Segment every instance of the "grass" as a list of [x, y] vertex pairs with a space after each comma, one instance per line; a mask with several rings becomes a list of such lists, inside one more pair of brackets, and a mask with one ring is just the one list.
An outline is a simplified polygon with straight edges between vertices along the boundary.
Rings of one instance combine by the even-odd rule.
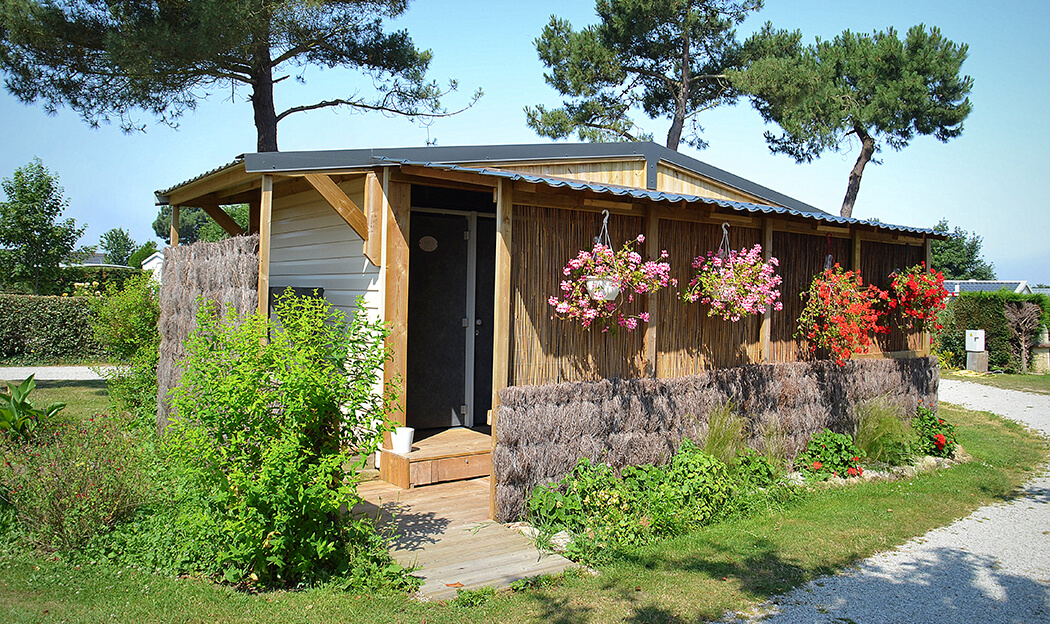
[[942, 378], [978, 383], [1005, 389], [1044, 394], [1050, 394], [1050, 374], [1045, 375], [1031, 374], [1027, 375], [1013, 374], [978, 374], [966, 371], [942, 372]]
[[[109, 412], [111, 404], [105, 380], [67, 381], [54, 381], [42, 380], [36, 382], [36, 387], [29, 396], [30, 402], [36, 407], [45, 407], [54, 402], [63, 402], [68, 406], [62, 411], [62, 415], [72, 420], [87, 418], [95, 414]], [[0, 388], [7, 388], [5, 381], [0, 383]]]
[[[850, 487], [814, 491], [776, 513], [725, 522], [677, 539], [662, 542], [601, 567], [598, 575], [570, 574], [560, 579], [518, 584], [524, 591], [477, 594], [445, 604], [423, 604], [399, 596], [321, 588], [297, 592], [241, 593], [200, 580], [174, 579], [110, 565], [77, 565], [9, 549], [0, 553], [0, 612], [8, 622], [66, 621], [233, 622], [237, 623], [358, 621], [384, 622], [549, 622], [572, 624], [607, 622], [690, 622], [717, 619], [725, 612], [762, 600], [962, 517], [980, 505], [1010, 499], [1033, 469], [1048, 458], [1047, 442], [1020, 426], [989, 414], [942, 405], [942, 415], [958, 424], [959, 440], [976, 461], [904, 481], [860, 483]], [[95, 388], [77, 386], [66, 391], [97, 401]]]

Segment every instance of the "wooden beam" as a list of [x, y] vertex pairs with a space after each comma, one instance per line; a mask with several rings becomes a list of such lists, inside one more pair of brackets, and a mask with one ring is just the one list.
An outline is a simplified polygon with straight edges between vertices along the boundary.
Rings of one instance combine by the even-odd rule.
[[[498, 419], [499, 391], [507, 386], [509, 382], [511, 321], [511, 277], [513, 218], [513, 183], [509, 180], [500, 180], [496, 209], [495, 296], [494, 304], [492, 404], [491, 432], [493, 452], [498, 442]], [[490, 518], [496, 518], [495, 496], [496, 480], [494, 472], [490, 476]]]
[[367, 219], [361, 210], [327, 174], [305, 174], [304, 178], [310, 183], [358, 235], [363, 241], [367, 241], [369, 233]]
[[374, 172], [370, 172], [366, 175], [364, 187], [364, 212], [367, 224], [367, 236], [364, 243], [364, 255], [376, 266], [382, 266], [382, 248], [383, 238], [382, 231], [385, 206], [385, 198], [383, 186]]
[[[771, 324], [772, 306], [769, 306], [763, 315], [760, 327], [760, 344], [762, 363], [771, 363]], [[768, 262], [772, 256], [773, 248], [773, 231], [771, 219], [763, 219], [763, 248], [765, 261]]]
[[221, 227], [231, 236], [236, 236], [245, 233], [242, 227], [219, 206], [215, 205], [208, 205], [202, 204], [200, 207]]
[[861, 255], [862, 245], [862, 241], [859, 229], [854, 229], [852, 233], [852, 247], [851, 268], [855, 273], [860, 270], [862, 257]]
[[453, 171], [445, 169], [406, 165], [401, 165], [400, 170], [404, 174], [421, 178], [429, 178], [439, 180], [444, 180], [492, 188], [497, 186], [501, 179], [494, 176], [487, 176], [477, 173], [462, 171]]
[[[391, 359], [384, 364], [384, 382], [398, 386], [400, 390], [394, 412], [388, 416], [402, 426], [406, 423], [406, 397], [408, 325], [409, 267], [409, 235], [411, 186], [393, 181], [388, 167], [384, 172], [383, 182], [386, 216], [385, 293], [385, 321], [390, 331], [385, 344], [392, 350]], [[387, 432], [385, 443], [389, 448], [390, 440]]]
[[259, 256], [258, 297], [258, 305], [257, 309], [260, 315], [266, 316], [268, 312], [270, 256], [270, 243], [272, 212], [273, 178], [264, 174], [261, 186], [260, 205]]
[[248, 234], [255, 234], [259, 232], [260, 210], [260, 200], [257, 196], [255, 199], [249, 201], [249, 223]]
[[190, 183], [168, 195], [168, 200], [171, 205], [192, 205], [194, 201], [209, 194], [225, 190], [247, 182], [253, 176], [258, 174], [248, 174], [242, 162], [230, 169], [221, 171], [197, 181]]
[[[645, 356], [645, 375], [655, 379], [658, 375], [657, 365], [658, 357], [659, 313], [657, 296], [650, 294], [647, 298], [649, 321], [646, 325], [643, 341]], [[660, 253], [659, 232], [660, 219], [655, 213], [654, 206], [650, 206], [646, 216], [646, 256], [650, 259], [657, 259]]]
[[179, 245], [179, 237], [178, 230], [180, 222], [180, 205], [172, 205], [172, 212], [170, 226], [170, 246], [174, 247]]

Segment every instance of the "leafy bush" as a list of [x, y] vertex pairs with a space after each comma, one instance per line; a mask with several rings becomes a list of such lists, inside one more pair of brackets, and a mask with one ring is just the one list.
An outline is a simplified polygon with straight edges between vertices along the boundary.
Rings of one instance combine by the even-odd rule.
[[30, 365], [63, 363], [99, 359], [103, 350], [91, 335], [91, 306], [86, 299], [75, 297], [52, 297], [0, 294], [0, 361], [9, 365]]
[[858, 403], [855, 408], [855, 416], [857, 425], [854, 442], [869, 460], [883, 462], [892, 465], [903, 465], [911, 459], [915, 435], [907, 423], [904, 411], [888, 403], [885, 399], [878, 398], [873, 400]]
[[384, 544], [370, 521], [345, 513], [361, 500], [355, 491], [364, 459], [379, 446], [385, 409], [394, 397], [392, 387], [382, 394], [374, 392], [386, 357], [384, 326], [368, 320], [361, 301], [350, 324], [321, 298], [296, 297], [289, 292], [277, 300], [278, 325], [258, 315], [240, 318], [231, 310], [217, 316], [214, 304], [201, 305], [196, 329], [188, 341], [181, 387], [173, 391], [176, 416], [167, 437], [169, 459], [203, 496], [204, 527], [213, 527], [218, 537], [212, 559], [194, 562], [202, 571], [218, 574], [227, 581], [292, 586], [333, 577], [368, 576], [391, 566]]
[[863, 475], [863, 469], [859, 464], [864, 454], [854, 443], [851, 437], [843, 434], [833, 432], [827, 428], [813, 436], [808, 443], [806, 450], [797, 457], [795, 462], [797, 467], [819, 479], [823, 480], [833, 476], [844, 478]]
[[938, 339], [941, 349], [951, 350], [965, 359], [965, 329], [983, 329], [985, 333], [985, 345], [989, 355], [990, 368], [1018, 372], [1021, 368], [1011, 343], [1011, 337], [1004, 312], [1005, 303], [1031, 302], [1039, 305], [1042, 312], [1040, 324], [1050, 324], [1050, 298], [1037, 294], [1025, 295], [1004, 291], [994, 292], [965, 292], [952, 299], [949, 306], [950, 316], [945, 317], [945, 327]]
[[140, 423], [152, 425], [156, 414], [157, 384], [156, 370], [159, 358], [159, 336], [158, 323], [160, 315], [158, 285], [148, 274], [139, 274], [127, 280], [120, 290], [113, 284], [108, 285], [103, 296], [90, 299], [94, 316], [92, 324], [93, 335], [111, 356], [124, 364], [106, 373], [108, 389], [116, 409], [137, 415]]
[[917, 451], [925, 455], [950, 458], [954, 456], [957, 443], [954, 425], [940, 418], [926, 406], [918, 405], [916, 416], [911, 421], [917, 437]]
[[140, 444], [125, 432], [121, 423], [110, 417], [99, 416], [80, 423], [53, 423], [40, 429], [32, 442], [0, 441], [4, 462], [0, 469], [0, 494], [13, 509], [29, 540], [40, 548], [51, 551], [70, 551], [78, 549], [95, 536], [129, 515], [145, 498], [148, 489], [142, 476]]
[[729, 497], [732, 486], [725, 464], [702, 451], [688, 438], [667, 466], [626, 466], [618, 477], [608, 465], [583, 458], [561, 482], [536, 488], [527, 503], [530, 519], [548, 536], [564, 529], [574, 538], [568, 547], [569, 555], [591, 561], [610, 557], [615, 551], [648, 543], [656, 536], [679, 534], [710, 521]]

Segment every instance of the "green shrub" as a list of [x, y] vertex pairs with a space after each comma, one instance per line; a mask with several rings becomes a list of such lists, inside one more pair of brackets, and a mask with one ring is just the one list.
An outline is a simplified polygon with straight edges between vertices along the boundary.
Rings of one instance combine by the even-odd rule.
[[912, 429], [908, 425], [903, 410], [890, 404], [883, 397], [858, 403], [855, 408], [856, 430], [854, 442], [869, 460], [886, 463], [894, 466], [908, 463], [913, 456], [912, 449], [915, 437]]
[[86, 299], [78, 297], [52, 297], [0, 294], [0, 361], [7, 365], [38, 365], [97, 360], [102, 356], [102, 349], [92, 336], [91, 329], [92, 314], [89, 303]]
[[98, 416], [81, 423], [59, 422], [41, 428], [31, 442], [0, 441], [4, 462], [0, 469], [0, 492], [13, 509], [28, 539], [37, 546], [48, 551], [74, 551], [130, 514], [144, 499], [148, 490], [143, 475], [139, 442], [125, 432], [123, 424], [107, 416]]
[[379, 446], [386, 407], [393, 398], [392, 388], [380, 396], [374, 391], [387, 355], [384, 326], [368, 320], [362, 301], [349, 324], [321, 298], [295, 297], [289, 293], [277, 300], [278, 325], [256, 315], [241, 319], [231, 309], [219, 317], [213, 304], [201, 305], [196, 329], [188, 341], [181, 386], [174, 391], [175, 419], [167, 434], [167, 457], [204, 495], [204, 509], [218, 535], [213, 559], [197, 562], [202, 571], [219, 574], [225, 581], [284, 586], [382, 571], [392, 563], [371, 521], [345, 513], [361, 500], [355, 491], [364, 459]]
[[911, 421], [917, 437], [916, 447], [918, 452], [924, 455], [950, 458], [954, 456], [957, 443], [954, 425], [947, 421], [938, 417], [934, 412], [925, 406], [919, 405], [915, 416]]
[[536, 488], [527, 503], [529, 518], [547, 537], [564, 529], [573, 537], [568, 549], [571, 556], [592, 561], [609, 558], [617, 551], [649, 543], [656, 536], [679, 534], [708, 522], [717, 514], [730, 495], [732, 484], [725, 465], [701, 450], [688, 438], [667, 466], [626, 466], [618, 477], [607, 464], [595, 463], [584, 457], [561, 482]]
[[1018, 372], [1021, 368], [1011, 344], [1011, 338], [1004, 312], [1004, 307], [1007, 302], [1032, 302], [1040, 306], [1042, 313], [1040, 324], [1050, 323], [1050, 299], [1044, 295], [1032, 294], [1020, 294], [1004, 291], [997, 292], [972, 292], [963, 293], [952, 299], [950, 305], [950, 315], [945, 317], [948, 322], [938, 338], [940, 349], [949, 350], [965, 358], [965, 329], [983, 329], [985, 333], [985, 345], [989, 355], [989, 364], [990, 368]]
[[159, 359], [159, 336], [158, 323], [160, 315], [158, 285], [149, 275], [141, 273], [128, 279], [120, 290], [112, 282], [101, 296], [90, 299], [94, 315], [92, 325], [93, 335], [112, 357], [124, 364], [105, 373], [110, 396], [118, 411], [135, 414], [140, 424], [153, 426], [156, 414], [157, 388], [156, 370]]
[[798, 468], [821, 480], [834, 476], [844, 478], [863, 475], [863, 469], [859, 464], [864, 454], [854, 443], [851, 437], [843, 434], [833, 432], [827, 428], [813, 436], [808, 443], [805, 451], [796, 458], [795, 463]]

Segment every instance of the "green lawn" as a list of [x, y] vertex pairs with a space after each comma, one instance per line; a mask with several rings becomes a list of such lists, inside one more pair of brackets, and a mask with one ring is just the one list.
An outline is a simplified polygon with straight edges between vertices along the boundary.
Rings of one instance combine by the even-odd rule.
[[942, 378], [973, 382], [1005, 389], [1044, 394], [1050, 394], [1050, 375], [1041, 375], [1031, 374], [1027, 375], [1013, 374], [990, 374], [986, 375], [971, 373], [967, 371], [942, 372]]
[[[137, 570], [107, 565], [75, 565], [10, 549], [0, 553], [0, 619], [11, 622], [67, 621], [72, 622], [334, 622], [553, 622], [567, 624], [607, 622], [687, 622], [710, 620], [833, 571], [880, 550], [888, 549], [964, 515], [983, 504], [1010, 499], [1033, 469], [1048, 458], [1047, 442], [1015, 424], [984, 413], [943, 405], [941, 415], [957, 423], [960, 443], [976, 458], [973, 462], [903, 481], [862, 483], [848, 488], [817, 490], [775, 513], [715, 525], [688, 536], [665, 541], [600, 568], [597, 575], [578, 574], [518, 592], [502, 592], [474, 607], [417, 603], [401, 595], [383, 596], [325, 588], [296, 592], [241, 593], [200, 580], [163, 578]], [[70, 389], [96, 400], [97, 390], [83, 387]]]

